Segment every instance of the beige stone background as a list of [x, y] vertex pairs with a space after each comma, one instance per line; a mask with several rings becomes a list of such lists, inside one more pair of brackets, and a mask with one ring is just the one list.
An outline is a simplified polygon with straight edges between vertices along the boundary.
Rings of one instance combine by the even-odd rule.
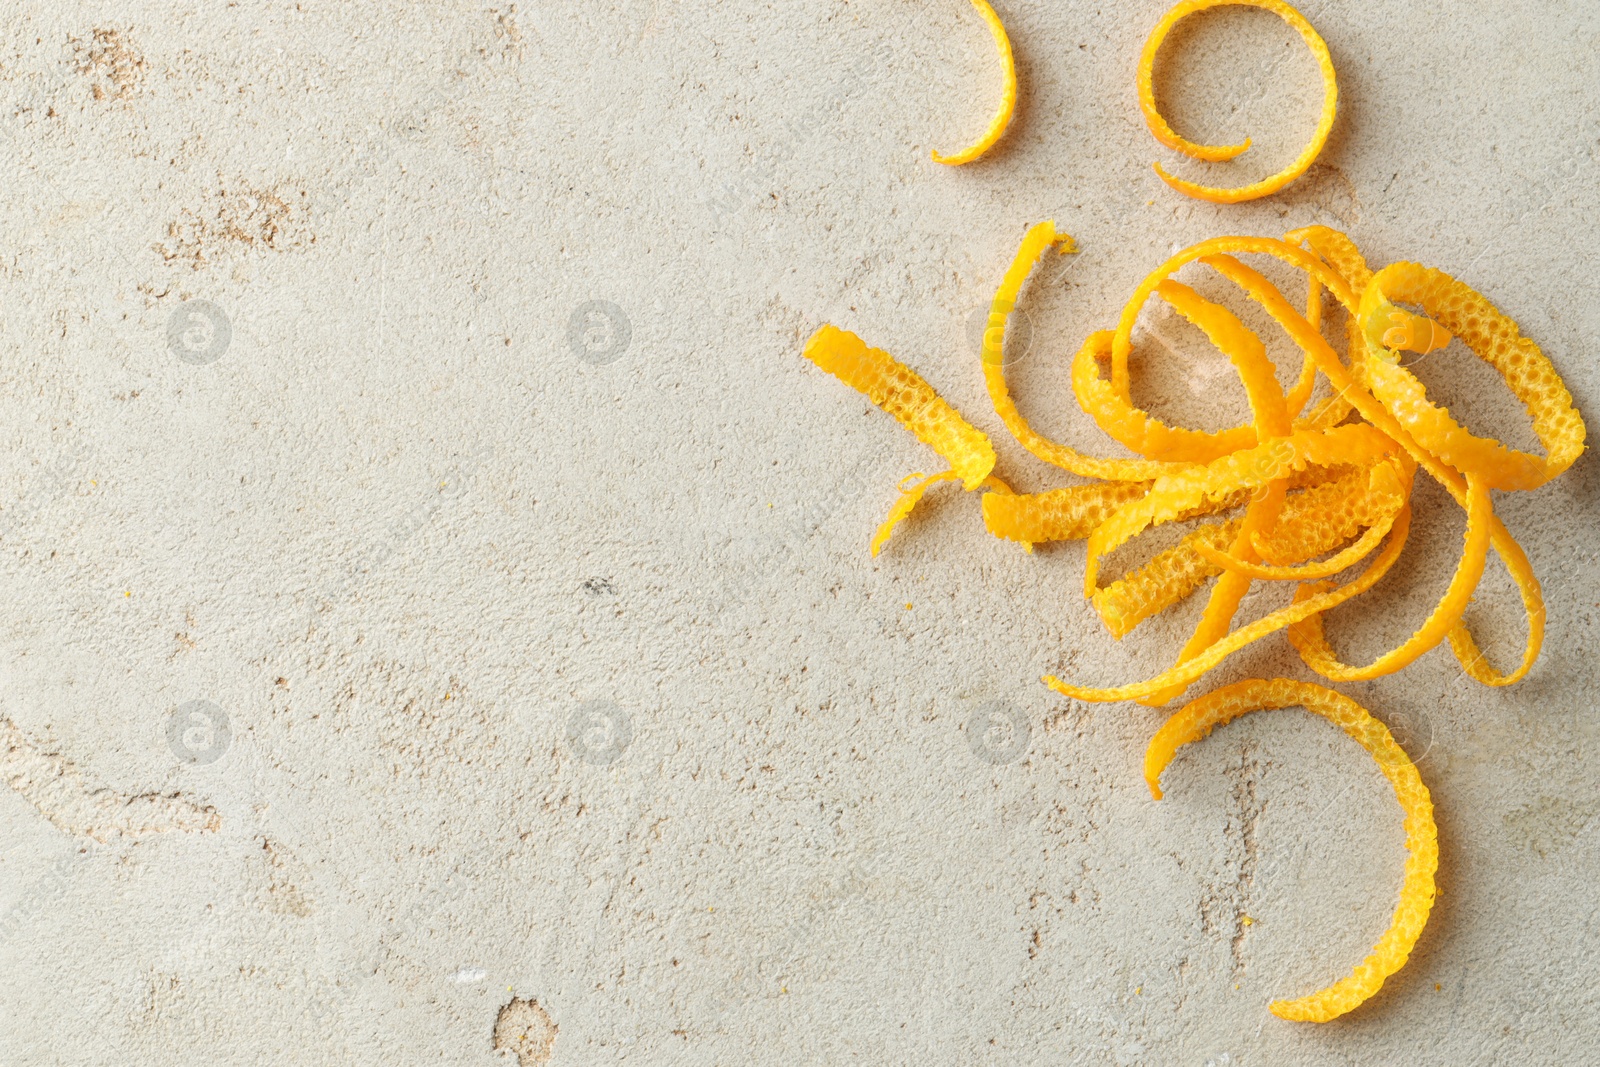
[[[1305, 46], [1270, 13], [1218, 11], [1174, 35], [1160, 84], [1175, 124], [1205, 139], [1257, 138], [1240, 161], [1202, 168], [1160, 148], [1139, 120], [1132, 69], [1163, 3], [1003, 3], [1023, 79], [1020, 115], [992, 158], [954, 170], [927, 159], [975, 137], [993, 108], [998, 70], [986, 32], [965, 0], [753, 3], [33, 3], [10, 5], [0, 40], [0, 539], [5, 609], [0, 616], [0, 1063], [900, 1064], [1577, 1064], [1599, 1044], [1595, 661], [1597, 476], [1590, 456], [1549, 487], [1496, 501], [1546, 582], [1550, 635], [1533, 675], [1500, 692], [1465, 682], [1445, 649], [1380, 682], [1343, 687], [1396, 727], [1434, 791], [1443, 851], [1440, 902], [1409, 966], [1353, 1016], [1323, 1027], [1283, 1023], [1265, 1007], [1344, 976], [1388, 923], [1404, 860], [1398, 807], [1369, 758], [1327, 723], [1294, 711], [1248, 717], [1182, 754], [1154, 804], [1139, 773], [1158, 710], [1065, 702], [1037, 682], [1046, 671], [1105, 684], [1155, 673], [1173, 657], [1198, 604], [1110, 642], [1081, 598], [1081, 544], [1024, 553], [985, 535], [974, 498], [939, 496], [873, 561], [865, 549], [901, 478], [935, 459], [891, 420], [799, 358], [804, 337], [831, 320], [899, 354], [997, 440], [1003, 476], [1030, 491], [1060, 483], [1007, 440], [985, 401], [971, 329], [1027, 225], [1048, 216], [1083, 245], [1030, 282], [1009, 355], [1025, 411], [1067, 440], [1104, 450], [1070, 401], [1065, 360], [1169, 251], [1210, 236], [1324, 223], [1348, 230], [1375, 265], [1409, 258], [1447, 269], [1488, 295], [1546, 350], [1592, 418], [1600, 347], [1600, 10], [1586, 3], [1307, 2], [1340, 71], [1341, 115], [1318, 167], [1282, 196], [1230, 208], [1188, 201], [1158, 182], [1150, 162], [1239, 184], [1291, 159], [1313, 123], [1320, 90]], [[1463, 519], [1436, 488], [1422, 485], [1405, 564], [1332, 627], [1347, 658], [1373, 656], [1414, 629], [1454, 567]], [[1151, 314], [1139, 332], [1143, 398], [1172, 418], [1219, 427], [1244, 409], [1225, 364], [1176, 321]], [[1506, 390], [1458, 347], [1418, 364], [1427, 383], [1474, 424], [1531, 443]], [[1524, 632], [1508, 579], [1495, 563], [1470, 616], [1501, 663]], [[1211, 681], [1303, 669], [1279, 636], [1236, 656]]]

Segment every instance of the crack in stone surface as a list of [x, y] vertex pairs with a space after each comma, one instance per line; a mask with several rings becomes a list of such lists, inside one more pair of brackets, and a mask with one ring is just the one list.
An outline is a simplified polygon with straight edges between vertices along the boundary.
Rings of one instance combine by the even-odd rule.
[[213, 807], [193, 804], [177, 793], [151, 792], [127, 795], [105, 787], [92, 788], [71, 762], [58, 753], [47, 752], [35, 745], [11, 719], [0, 714], [0, 777], [60, 830], [76, 837], [87, 837], [103, 843], [122, 837], [134, 838], [167, 831], [214, 832], [220, 828], [220, 817]]

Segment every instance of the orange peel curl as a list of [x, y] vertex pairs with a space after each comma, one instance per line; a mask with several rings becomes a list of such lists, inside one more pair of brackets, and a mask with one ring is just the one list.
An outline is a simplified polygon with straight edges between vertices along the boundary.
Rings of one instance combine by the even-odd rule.
[[1160, 776], [1180, 746], [1205, 737], [1216, 727], [1250, 712], [1299, 706], [1336, 724], [1368, 751], [1391, 784], [1403, 812], [1407, 855], [1399, 897], [1390, 925], [1369, 954], [1349, 976], [1324, 989], [1292, 1000], [1274, 1000], [1268, 1008], [1278, 1017], [1294, 1021], [1327, 1022], [1349, 1012], [1374, 995], [1387, 979], [1406, 963], [1425, 926], [1436, 896], [1435, 876], [1439, 861], [1437, 831], [1430, 794], [1414, 764], [1384, 725], [1356, 702], [1322, 686], [1280, 678], [1268, 680], [1254, 679], [1222, 687], [1187, 704], [1158, 730], [1147, 749], [1143, 774], [1155, 799], [1161, 800]]
[[[1584, 446], [1584, 427], [1550, 362], [1484, 299], [1443, 273], [1403, 263], [1374, 272], [1349, 237], [1322, 226], [1293, 230], [1283, 238], [1225, 237], [1201, 242], [1170, 257], [1136, 287], [1113, 330], [1091, 332], [1072, 360], [1072, 389], [1079, 405], [1109, 436], [1134, 452], [1130, 458], [1099, 458], [1043, 437], [1020, 414], [1005, 377], [1006, 324], [1033, 269], [1049, 251], [1074, 252], [1073, 240], [1046, 221], [1030, 227], [996, 290], [982, 344], [982, 373], [991, 400], [1005, 428], [1033, 455], [1092, 483], [1018, 494], [995, 476], [993, 445], [915, 373], [846, 331], [824, 326], [806, 347], [809, 358], [861, 391], [946, 458], [951, 469], [907, 487], [873, 540], [874, 555], [932, 487], [951, 481], [988, 491], [981, 508], [989, 532], [1028, 547], [1049, 540], [1086, 539], [1084, 590], [1110, 634], [1119, 638], [1216, 577], [1203, 613], [1174, 666], [1143, 682], [1103, 688], [1046, 680], [1063, 693], [1083, 700], [1166, 703], [1234, 652], [1280, 629], [1310, 668], [1334, 680], [1372, 679], [1397, 670], [1446, 640], [1467, 674], [1485, 685], [1508, 685], [1526, 675], [1539, 654], [1546, 622], [1542, 591], [1527, 556], [1494, 512], [1490, 489], [1533, 486], [1569, 467]], [[1413, 475], [1419, 467], [1441, 484], [1468, 514], [1462, 559], [1446, 592], [1410, 638], [1363, 668], [1340, 662], [1326, 639], [1323, 615], [1374, 585], [1392, 567], [1408, 536]], [[1250, 405], [1249, 422], [1218, 433], [1166, 424], [1133, 405], [1130, 358], [1135, 320], [1150, 298], [1162, 299], [1232, 361]], [[1547, 457], [1515, 453], [1426, 416], [1426, 393], [1384, 343], [1424, 352], [1459, 337], [1496, 368], [1528, 409]], [[1504, 673], [1487, 663], [1463, 617], [1491, 550], [1500, 556], [1520, 592], [1529, 626], [1520, 664]], [[1208, 267], [1260, 307], [1302, 352], [1297, 378], [1286, 391], [1261, 339], [1234, 312], [1175, 276], [1191, 264]], [[1102, 586], [1100, 571], [1108, 555], [1150, 528], [1242, 508], [1244, 515], [1204, 525], [1135, 570]], [[1298, 582], [1292, 603], [1241, 626], [1233, 621], [1257, 580]], [[1303, 311], [1241, 256], [1269, 256], [1306, 277]], [[1345, 311], [1346, 358], [1322, 335], [1328, 303]], [[1341, 585], [1328, 579], [1360, 564], [1361, 573]], [[1332, 395], [1312, 404], [1313, 388], [1324, 379]]]
[[1155, 60], [1160, 47], [1175, 24], [1192, 14], [1220, 6], [1247, 6], [1263, 9], [1279, 16], [1300, 34], [1315, 58], [1324, 84], [1323, 102], [1316, 127], [1309, 142], [1287, 166], [1273, 175], [1237, 188], [1217, 188], [1181, 179], [1167, 172], [1158, 161], [1153, 168], [1165, 183], [1188, 196], [1215, 203], [1232, 204], [1256, 199], [1275, 193], [1306, 173], [1326, 143], [1337, 114], [1338, 92], [1335, 70], [1325, 41], [1298, 10], [1280, 0], [1183, 0], [1162, 16], [1147, 38], [1140, 57], [1136, 78], [1140, 107], [1151, 133], [1164, 145], [1198, 160], [1216, 162], [1235, 158], [1251, 147], [1251, 139], [1232, 145], [1201, 145], [1177, 134], [1156, 107], [1153, 81]]
[[978, 159], [997, 143], [1007, 129], [1015, 111], [1018, 89], [1013, 51], [1002, 21], [987, 0], [971, 0], [990, 30], [1002, 61], [1003, 77], [1001, 102], [985, 133], [970, 146], [948, 155], [933, 151], [932, 158], [935, 162], [948, 165], [961, 165]]

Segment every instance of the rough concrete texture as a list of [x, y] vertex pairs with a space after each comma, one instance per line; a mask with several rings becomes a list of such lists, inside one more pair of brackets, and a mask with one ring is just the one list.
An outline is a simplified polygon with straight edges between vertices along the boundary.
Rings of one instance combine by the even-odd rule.
[[[1321, 163], [1283, 196], [1230, 208], [1188, 201], [1158, 183], [1151, 161], [1232, 184], [1278, 169], [1311, 128], [1320, 91], [1305, 47], [1270, 13], [1224, 10], [1175, 34], [1160, 87], [1175, 124], [1206, 139], [1257, 138], [1236, 163], [1202, 167], [1159, 148], [1140, 122], [1132, 74], [1162, 3], [1004, 3], [1023, 81], [1020, 116], [992, 158], [955, 170], [927, 159], [977, 136], [993, 108], [998, 72], [986, 31], [966, 2], [299, 4], [29, 3], [8, 10], [1, 50], [0, 542], [5, 593], [0, 726], [0, 1062], [8, 1064], [502, 1063], [1575, 1064], [1599, 1045], [1597, 934], [1596, 463], [1497, 504], [1544, 578], [1551, 626], [1542, 662], [1523, 684], [1494, 692], [1467, 682], [1442, 648], [1393, 678], [1342, 688], [1398, 729], [1435, 795], [1443, 850], [1440, 902], [1409, 966], [1352, 1017], [1321, 1027], [1282, 1022], [1265, 1007], [1344, 976], [1388, 923], [1404, 856], [1398, 806], [1366, 754], [1326, 723], [1296, 711], [1247, 717], [1179, 755], [1155, 804], [1139, 774], [1160, 711], [1059, 700], [1041, 673], [1109, 683], [1153, 673], [1174, 657], [1197, 603], [1112, 643], [1080, 597], [1082, 545], [1023, 553], [984, 534], [975, 499], [943, 489], [876, 561], [865, 548], [901, 477], [937, 461], [895, 423], [799, 357], [803, 338], [830, 320], [898, 353], [996, 439], [1004, 477], [1030, 491], [1061, 482], [1006, 440], [982, 392], [971, 328], [1027, 224], [1049, 216], [1083, 244], [1029, 283], [1012, 376], [1026, 411], [1063, 439], [1104, 450], [1070, 401], [1064, 361], [1173, 247], [1321, 222], [1347, 229], [1376, 264], [1411, 258], [1449, 270], [1487, 294], [1545, 348], [1591, 418], [1599, 396], [1600, 12], [1591, 4], [1306, 3], [1339, 68], [1342, 113]], [[1404, 567], [1330, 627], [1347, 658], [1370, 657], [1409, 633], [1445, 584], [1461, 544], [1461, 512], [1425, 485]], [[1243, 411], [1231, 373], [1180, 323], [1155, 316], [1141, 328], [1142, 397], [1173, 418], [1217, 426]], [[1429, 384], [1476, 424], [1528, 443], [1506, 391], [1457, 347], [1420, 364]], [[1523, 627], [1508, 579], [1495, 563], [1470, 616], [1500, 663], [1514, 656]], [[1210, 680], [1305, 671], [1278, 636], [1236, 657]]]

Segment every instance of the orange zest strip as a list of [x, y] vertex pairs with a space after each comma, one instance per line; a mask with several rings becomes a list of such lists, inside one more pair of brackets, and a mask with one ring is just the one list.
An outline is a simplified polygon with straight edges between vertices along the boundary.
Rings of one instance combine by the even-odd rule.
[[946, 471], [930, 476], [917, 472], [903, 479], [900, 486], [901, 494], [891, 508], [887, 517], [874, 534], [870, 544], [870, 555], [875, 558], [890, 538], [898, 525], [909, 516], [928, 490], [938, 484], [948, 481], [959, 481], [959, 477], [952, 471]]
[[1372, 465], [1394, 448], [1390, 440], [1367, 425], [1351, 424], [1320, 432], [1301, 430], [1257, 448], [1241, 450], [1205, 466], [1158, 478], [1150, 493], [1122, 507], [1090, 536], [1085, 571], [1085, 596], [1092, 596], [1098, 585], [1100, 559], [1147, 528], [1170, 521], [1207, 500], [1215, 500], [1243, 488], [1258, 488], [1311, 466]]
[[[1155, 291], [1181, 315], [1206, 333], [1211, 342], [1231, 359], [1248, 396], [1258, 441], [1271, 445], [1283, 444], [1291, 428], [1287, 402], [1263, 343], [1231, 311], [1202, 297], [1189, 287], [1167, 277], [1158, 283]], [[1181, 663], [1198, 655], [1225, 635], [1250, 584], [1250, 577], [1230, 570], [1213, 586], [1205, 611], [1177, 660]], [[1278, 477], [1265, 482], [1251, 500], [1228, 554], [1254, 563], [1253, 537], [1275, 526], [1284, 501], [1286, 478]], [[1162, 705], [1180, 693], [1181, 687], [1148, 696], [1146, 703]]]
[[[1204, 579], [1220, 574], [1223, 569], [1204, 558], [1201, 545], [1221, 550], [1234, 543], [1241, 525], [1240, 520], [1202, 526], [1189, 534], [1177, 545], [1156, 555], [1144, 566], [1095, 593], [1092, 603], [1111, 636], [1120, 639], [1146, 619], [1189, 596]], [[1287, 495], [1276, 532], [1270, 542], [1278, 557], [1294, 562], [1323, 553], [1347, 538], [1358, 521], [1358, 512], [1345, 521], [1328, 522], [1327, 515], [1352, 508], [1346, 497], [1365, 495], [1365, 473], [1355, 472], [1328, 482], [1316, 482], [1303, 492]], [[1309, 474], [1327, 477], [1328, 470], [1316, 467]], [[1255, 541], [1259, 549], [1264, 542], [1258, 534]], [[1230, 506], [1241, 501], [1226, 500]]]
[[1338, 90], [1334, 68], [1328, 48], [1318, 33], [1298, 11], [1281, 0], [1184, 0], [1163, 15], [1147, 39], [1139, 61], [1137, 80], [1140, 106], [1151, 132], [1161, 143], [1188, 156], [1205, 161], [1230, 160], [1249, 148], [1251, 140], [1228, 146], [1203, 146], [1178, 135], [1160, 114], [1154, 100], [1153, 72], [1156, 55], [1170, 30], [1186, 16], [1218, 6], [1248, 6], [1270, 11], [1283, 19], [1301, 35], [1316, 59], [1324, 84], [1324, 99], [1316, 128], [1309, 143], [1289, 165], [1274, 175], [1239, 188], [1228, 189], [1205, 186], [1172, 176], [1157, 162], [1153, 167], [1164, 182], [1185, 195], [1215, 203], [1237, 203], [1263, 197], [1280, 190], [1304, 174], [1325, 146], [1337, 113]]
[[1546, 611], [1541, 587], [1523, 550], [1504, 528], [1498, 518], [1493, 518], [1491, 525], [1491, 544], [1506, 566], [1521, 594], [1528, 623], [1528, 632], [1522, 662], [1512, 672], [1503, 674], [1492, 668], [1479, 649], [1464, 621], [1456, 625], [1449, 634], [1452, 650], [1468, 675], [1482, 684], [1494, 687], [1510, 685], [1524, 677], [1531, 668], [1539, 653], [1546, 624]]
[[[875, 558], [893, 534], [897, 526], [908, 517], [921, 501], [928, 490], [941, 483], [960, 480], [954, 471], [945, 471], [931, 476], [916, 472], [903, 479], [900, 484], [900, 496], [892, 506], [888, 515], [875, 533], [870, 545], [870, 555]], [[988, 476], [979, 486], [992, 492], [985, 494], [985, 502], [992, 496], [1004, 498], [1015, 497], [1008, 485], [995, 476]], [[1033, 543], [1024, 537], [1011, 538], [1020, 541], [1027, 552], [1032, 553]]]
[[1427, 354], [1445, 347], [1452, 341], [1449, 332], [1431, 319], [1404, 311], [1381, 299], [1372, 310], [1363, 314], [1363, 329], [1369, 344], [1393, 351], [1409, 351], [1421, 354]]
[[1146, 681], [1113, 688], [1097, 688], [1070, 685], [1053, 676], [1046, 676], [1041, 680], [1066, 697], [1093, 703], [1143, 699], [1181, 685], [1187, 686], [1235, 652], [1259, 639], [1333, 607], [1366, 591], [1386, 574], [1398, 557], [1408, 536], [1411, 515], [1409, 505], [1397, 517], [1387, 545], [1360, 576], [1343, 586], [1322, 592], [1278, 610], [1234, 631], [1209, 647], [1202, 653]]
[[[1181, 466], [1207, 462], [1256, 444], [1255, 428], [1247, 424], [1216, 433], [1168, 426], [1133, 405], [1126, 391], [1116, 386], [1116, 338], [1095, 334], [1087, 341], [1073, 361], [1073, 386], [1079, 405], [1109, 437], [1133, 451], [1164, 463], [1166, 471]], [[1100, 355], [1108, 345], [1110, 349], [1113, 378], [1109, 381], [1101, 377], [1099, 369]]]
[[987, 24], [993, 36], [1003, 66], [1003, 85], [1001, 103], [987, 130], [978, 140], [968, 147], [950, 155], [943, 155], [936, 150], [932, 152], [933, 161], [948, 165], [960, 165], [976, 160], [991, 148], [1003, 135], [1013, 116], [1017, 100], [1018, 88], [1013, 51], [1006, 31], [998, 15], [986, 0], [972, 0], [973, 5]]
[[1407, 856], [1398, 902], [1389, 927], [1353, 974], [1322, 990], [1297, 999], [1272, 1001], [1269, 1009], [1282, 1019], [1325, 1023], [1349, 1012], [1374, 995], [1388, 978], [1403, 967], [1424, 928], [1436, 896], [1435, 876], [1439, 859], [1437, 833], [1431, 797], [1414, 764], [1384, 725], [1357, 703], [1320, 685], [1281, 679], [1254, 679], [1220, 688], [1189, 703], [1162, 726], [1147, 747], [1144, 775], [1155, 799], [1161, 800], [1160, 776], [1180, 746], [1206, 737], [1212, 729], [1253, 711], [1300, 706], [1335, 723], [1368, 751], [1391, 784], [1404, 815]]
[[995, 537], [1029, 544], [1085, 538], [1119, 506], [1148, 492], [1149, 483], [1106, 482], [1092, 485], [1067, 487], [1038, 494], [986, 494], [981, 503], [986, 528]]
[[[1288, 636], [1304, 662], [1319, 674], [1336, 681], [1369, 680], [1389, 674], [1407, 665], [1448, 637], [1457, 626], [1482, 576], [1489, 544], [1489, 520], [1493, 513], [1488, 488], [1474, 477], [1469, 477], [1469, 507], [1463, 554], [1449, 587], [1428, 618], [1412, 637], [1365, 668], [1352, 667], [1339, 661], [1325, 639], [1323, 621], [1319, 616], [1308, 618], [1291, 627]], [[1301, 586], [1295, 600], [1314, 595], [1317, 585]]]
[[[1009, 392], [1004, 369], [1004, 346], [1007, 317], [1016, 309], [1020, 289], [1034, 266], [1049, 248], [1059, 245], [1062, 255], [1077, 251], [1071, 236], [1057, 233], [1052, 222], [1047, 220], [1029, 228], [993, 299], [983, 339], [981, 359], [986, 386], [993, 406], [1007, 429], [1024, 448], [1043, 461], [1084, 477], [1120, 481], [1145, 482], [1180, 465], [1156, 460], [1126, 460], [1093, 458], [1053, 441], [1035, 432], [1018, 410]], [[1101, 335], [1095, 333], [1079, 355], [1091, 369], [1101, 346]]]
[[1182, 316], [1207, 334], [1209, 340], [1230, 359], [1244, 384], [1259, 438], [1282, 438], [1290, 432], [1290, 421], [1285, 397], [1277, 381], [1275, 367], [1267, 357], [1264, 343], [1235, 314], [1226, 308], [1202, 297], [1190, 287], [1169, 278], [1158, 283], [1156, 292]]
[[1092, 602], [1107, 631], [1116, 639], [1120, 639], [1144, 621], [1186, 598], [1206, 579], [1221, 573], [1222, 569], [1210, 563], [1199, 550], [1201, 544], [1224, 546], [1232, 544], [1240, 524], [1239, 519], [1220, 524], [1208, 524], [1186, 535], [1179, 544], [1156, 555], [1143, 567], [1095, 593]]
[[[1181, 650], [1177, 662], [1181, 664], [1200, 655], [1225, 636], [1251, 583], [1250, 577], [1229, 570], [1213, 585], [1206, 607], [1194, 631]], [[1254, 560], [1253, 537], [1275, 525], [1282, 508], [1286, 479], [1272, 479], [1252, 499], [1235, 540], [1230, 548], [1230, 554]], [[1187, 683], [1175, 684], [1144, 696], [1140, 702], [1150, 706], [1161, 706], [1181, 695]]]
[[[1395, 462], [1381, 464], [1372, 469], [1370, 489], [1360, 495], [1361, 514], [1353, 515], [1351, 526], [1367, 521], [1371, 523], [1357, 541], [1327, 560], [1298, 566], [1259, 564], [1240, 559], [1209, 545], [1196, 545], [1197, 551], [1215, 566], [1259, 580], [1286, 580], [1307, 581], [1328, 577], [1356, 564], [1376, 549], [1391, 528], [1400, 508], [1406, 503], [1408, 491], [1401, 483]], [[1311, 535], [1320, 532], [1313, 529], [1302, 532], [1291, 552], [1302, 559]], [[1283, 541], [1283, 527], [1306, 526], [1306, 523], [1281, 522], [1279, 530], [1274, 531], [1276, 540]], [[1268, 539], [1257, 533], [1253, 539], [1253, 546], [1260, 556]], [[1344, 540], [1350, 532], [1349, 526], [1337, 530], [1329, 540]], [[1313, 516], [1314, 520], [1337, 519], [1337, 513], [1324, 512]]]
[[881, 349], [870, 348], [856, 334], [825, 324], [808, 341], [803, 354], [818, 366], [859, 391], [946, 459], [968, 490], [977, 488], [993, 469], [997, 457], [986, 436], [961, 417], [925, 380]]
[[[1312, 468], [1293, 484], [1306, 483], [1309, 487], [1288, 497], [1278, 525], [1270, 532], [1256, 534], [1252, 543], [1260, 557], [1275, 566], [1299, 563], [1344, 544], [1362, 527], [1371, 525], [1384, 515], [1394, 487], [1384, 470], [1387, 463], [1376, 467]], [[1392, 461], [1399, 469], [1403, 496], [1408, 496], [1412, 469], [1402, 456]], [[1320, 481], [1306, 481], [1313, 474], [1321, 476]]]
[[[1316, 364], [1309, 354], [1304, 354], [1300, 376], [1286, 398], [1291, 417], [1298, 417], [1308, 403], [1315, 386]], [[1315, 277], [1307, 277], [1307, 308], [1305, 316], [1309, 325], [1314, 329], [1320, 330], [1322, 317], [1322, 287]]]
[[1329, 577], [1354, 565], [1375, 551], [1392, 526], [1397, 510], [1367, 529], [1356, 542], [1327, 560], [1295, 566], [1274, 566], [1248, 562], [1207, 545], [1196, 545], [1197, 551], [1210, 562], [1221, 569], [1237, 573], [1254, 580], [1307, 581]]
[[[1417, 443], [1463, 474], [1475, 474], [1495, 489], [1533, 489], [1566, 470], [1585, 449], [1585, 427], [1563, 382], [1539, 347], [1522, 336], [1517, 326], [1481, 295], [1445, 273], [1412, 263], [1395, 263], [1378, 272], [1363, 295], [1360, 314], [1367, 342], [1366, 357], [1374, 395], [1405, 423]], [[1427, 401], [1422, 383], [1390, 353], [1403, 347], [1423, 352], [1441, 333], [1446, 344], [1452, 330], [1477, 356], [1496, 370], [1527, 410], [1547, 459], [1510, 449], [1495, 440], [1474, 436], [1454, 421], [1445, 410]], [[1434, 318], [1428, 320], [1394, 308], [1393, 299], [1418, 304]], [[1418, 320], [1438, 333], [1419, 341]]]
[[1363, 292], [1371, 280], [1372, 274], [1357, 246], [1345, 234], [1324, 226], [1308, 226], [1284, 234], [1284, 242], [1292, 246], [1307, 245], [1320, 260], [1331, 266], [1355, 293]]

